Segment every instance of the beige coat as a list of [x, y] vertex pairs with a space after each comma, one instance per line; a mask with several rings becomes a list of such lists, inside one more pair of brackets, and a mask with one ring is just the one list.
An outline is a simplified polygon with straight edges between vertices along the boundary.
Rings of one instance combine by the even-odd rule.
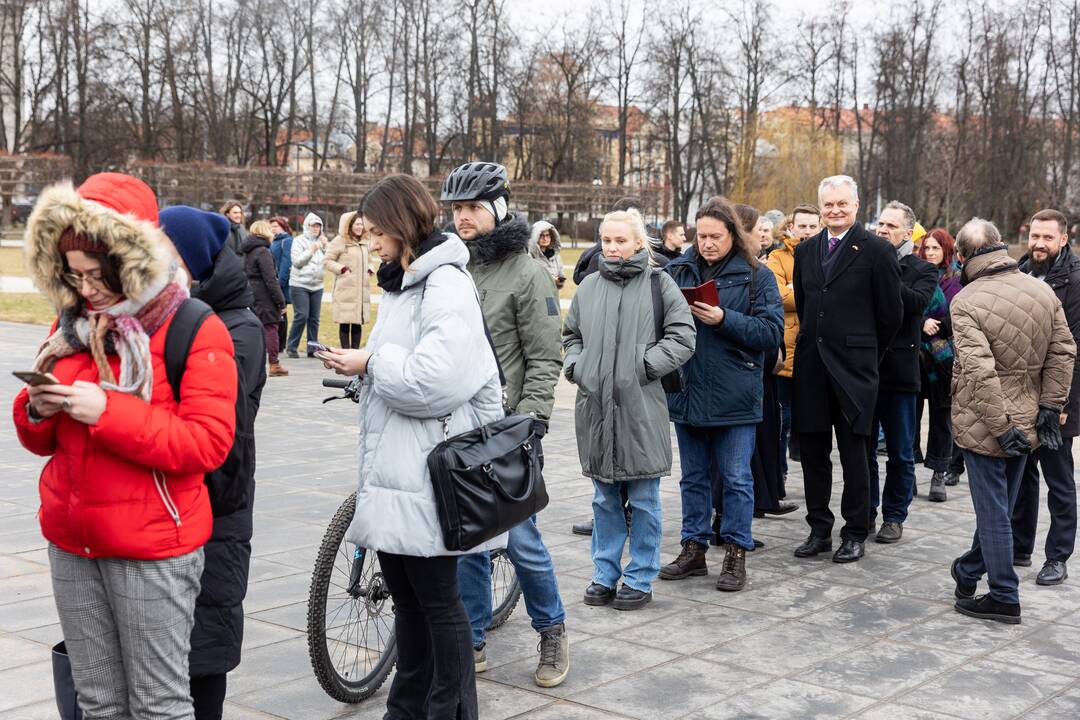
[[[342, 216], [339, 223], [339, 233], [330, 244], [326, 253], [325, 269], [334, 275], [332, 294], [332, 321], [341, 324], [364, 324], [371, 318], [370, 285], [370, 248], [366, 236], [358, 241], [348, 231], [357, 213], [349, 212]], [[349, 272], [342, 272], [345, 267], [349, 268]]]
[[952, 382], [952, 418], [955, 442], [963, 449], [991, 457], [1006, 457], [997, 441], [1013, 424], [1025, 433], [1033, 448], [1039, 446], [1034, 427], [1040, 405], [1061, 412], [1069, 395], [1076, 349], [1061, 303], [1048, 284], [1018, 271], [1017, 264], [1003, 250], [973, 257], [964, 264], [966, 287], [955, 296], [950, 307], [955, 348]]

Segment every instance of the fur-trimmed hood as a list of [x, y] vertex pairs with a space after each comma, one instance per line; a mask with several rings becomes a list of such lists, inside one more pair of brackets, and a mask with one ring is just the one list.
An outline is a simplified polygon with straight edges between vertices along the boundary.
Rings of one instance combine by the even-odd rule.
[[342, 215], [339, 220], [338, 229], [338, 236], [342, 238], [345, 243], [356, 243], [365, 244], [368, 241], [366, 227], [362, 236], [357, 240], [350, 231], [351, 226], [359, 213], [358, 211], [350, 211]]
[[530, 227], [524, 216], [519, 214], [514, 214], [508, 221], [496, 226], [491, 233], [477, 237], [473, 240], [465, 242], [470, 251], [470, 255], [475, 261], [483, 263], [499, 261], [512, 254], [517, 253], [527, 252], [529, 242], [531, 235]]
[[539, 247], [538, 242], [540, 234], [546, 231], [550, 231], [553, 239], [549, 249], [554, 253], [559, 253], [561, 249], [561, 237], [559, 231], [551, 223], [541, 220], [532, 225], [530, 240], [529, 245], [530, 252], [533, 256], [538, 258], [543, 256], [543, 252]]
[[168, 240], [157, 226], [157, 204], [151, 189], [136, 178], [116, 173], [104, 173], [90, 177], [77, 191], [70, 182], [62, 182], [48, 188], [41, 193], [29, 218], [25, 235], [24, 258], [26, 267], [35, 285], [49, 300], [59, 312], [82, 304], [80, 296], [63, 281], [64, 260], [59, 250], [59, 237], [68, 228], [95, 238], [108, 248], [108, 254], [117, 260], [124, 297], [138, 299], [168, 275], [171, 258]]

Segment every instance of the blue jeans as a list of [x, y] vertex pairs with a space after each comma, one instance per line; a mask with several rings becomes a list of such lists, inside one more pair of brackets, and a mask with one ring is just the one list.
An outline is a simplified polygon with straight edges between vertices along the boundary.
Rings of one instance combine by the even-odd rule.
[[290, 294], [294, 310], [294, 316], [287, 342], [287, 350], [291, 352], [297, 352], [301, 335], [306, 327], [308, 342], [318, 342], [319, 328], [323, 291], [322, 289], [313, 291], [297, 287], [290, 287]]
[[917, 394], [881, 391], [878, 397], [872, 436], [877, 436], [879, 426], [883, 433], [888, 453], [886, 464], [886, 476], [883, 494], [880, 489], [877, 448], [870, 446], [868, 456], [870, 475], [870, 494], [871, 518], [876, 517], [880, 499], [883, 521], [901, 523], [906, 521], [913, 494], [915, 478], [915, 467], [913, 449], [916, 427]]
[[754, 486], [751, 468], [751, 461], [755, 447], [756, 425], [742, 425], [723, 427], [698, 427], [675, 423], [682, 470], [680, 485], [682, 512], [681, 543], [693, 540], [707, 547], [712, 536], [712, 469], [716, 470], [723, 483], [723, 514], [720, 532], [721, 542], [737, 544], [748, 551], [753, 549], [751, 530], [754, 507]]
[[966, 583], [974, 584], [986, 573], [990, 594], [995, 601], [1006, 603], [1019, 603], [1018, 578], [1013, 567], [1013, 545], [1011, 517], [1028, 457], [995, 458], [963, 450], [968, 477], [968, 484], [976, 515], [976, 530], [971, 549], [958, 558], [956, 568], [959, 578]]
[[780, 446], [782, 472], [786, 476], [788, 472], [788, 456], [789, 444], [792, 438], [792, 377], [775, 376], [777, 398], [781, 405], [781, 423]]
[[[660, 482], [657, 478], [614, 482], [593, 481], [594, 487], [593, 511], [594, 527], [591, 543], [591, 553], [594, 564], [593, 582], [614, 590], [621, 576], [626, 586], [644, 592], [651, 592], [652, 584], [660, 570], [660, 548], [662, 532], [662, 520], [659, 488]], [[626, 487], [633, 518], [628, 531], [620, 487]], [[622, 566], [622, 555], [629, 534], [630, 559], [624, 570]]]
[[[534, 518], [511, 528], [508, 535], [507, 554], [514, 567], [534, 630], [540, 631], [565, 623], [565, 611], [559, 592], [550, 554], [544, 543]], [[458, 578], [463, 602], [471, 624], [473, 647], [484, 645], [486, 629], [492, 622], [492, 599], [490, 555], [486, 552], [460, 556], [458, 563]]]

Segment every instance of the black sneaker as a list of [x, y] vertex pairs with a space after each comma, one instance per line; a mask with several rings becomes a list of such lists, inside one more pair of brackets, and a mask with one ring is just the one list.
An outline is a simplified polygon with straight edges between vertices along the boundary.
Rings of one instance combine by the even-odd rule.
[[636, 610], [640, 609], [650, 602], [652, 598], [652, 592], [645, 592], [635, 589], [623, 584], [618, 591], [613, 602], [613, 608], [620, 610]]
[[970, 617], [989, 620], [1009, 624], [1021, 624], [1021, 611], [1019, 603], [1004, 603], [996, 601], [988, 593], [974, 598], [961, 598], [956, 600], [954, 607], [960, 613]]
[[951, 471], [944, 472], [944, 484], [947, 486], [955, 486], [959, 484], [959, 475]]
[[572, 533], [577, 535], [590, 536], [592, 535], [594, 527], [594, 519], [590, 519], [581, 523], [576, 523], [572, 525]]
[[299, 355], [297, 351], [293, 350], [287, 350], [287, 357], [294, 359], [300, 358], [299, 357]]
[[1031, 554], [1018, 553], [1014, 551], [1013, 564], [1016, 567], [1029, 567], [1032, 565]]

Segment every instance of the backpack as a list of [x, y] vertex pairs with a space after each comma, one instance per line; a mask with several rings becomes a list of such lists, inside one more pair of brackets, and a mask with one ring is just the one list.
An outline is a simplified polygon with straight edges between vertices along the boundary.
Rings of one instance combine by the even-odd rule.
[[165, 356], [166, 373], [175, 401], [180, 402], [180, 386], [186, 367], [186, 361], [195, 338], [204, 322], [213, 312], [209, 305], [202, 301], [194, 298], [188, 298], [178, 308], [167, 331], [165, 343]]

